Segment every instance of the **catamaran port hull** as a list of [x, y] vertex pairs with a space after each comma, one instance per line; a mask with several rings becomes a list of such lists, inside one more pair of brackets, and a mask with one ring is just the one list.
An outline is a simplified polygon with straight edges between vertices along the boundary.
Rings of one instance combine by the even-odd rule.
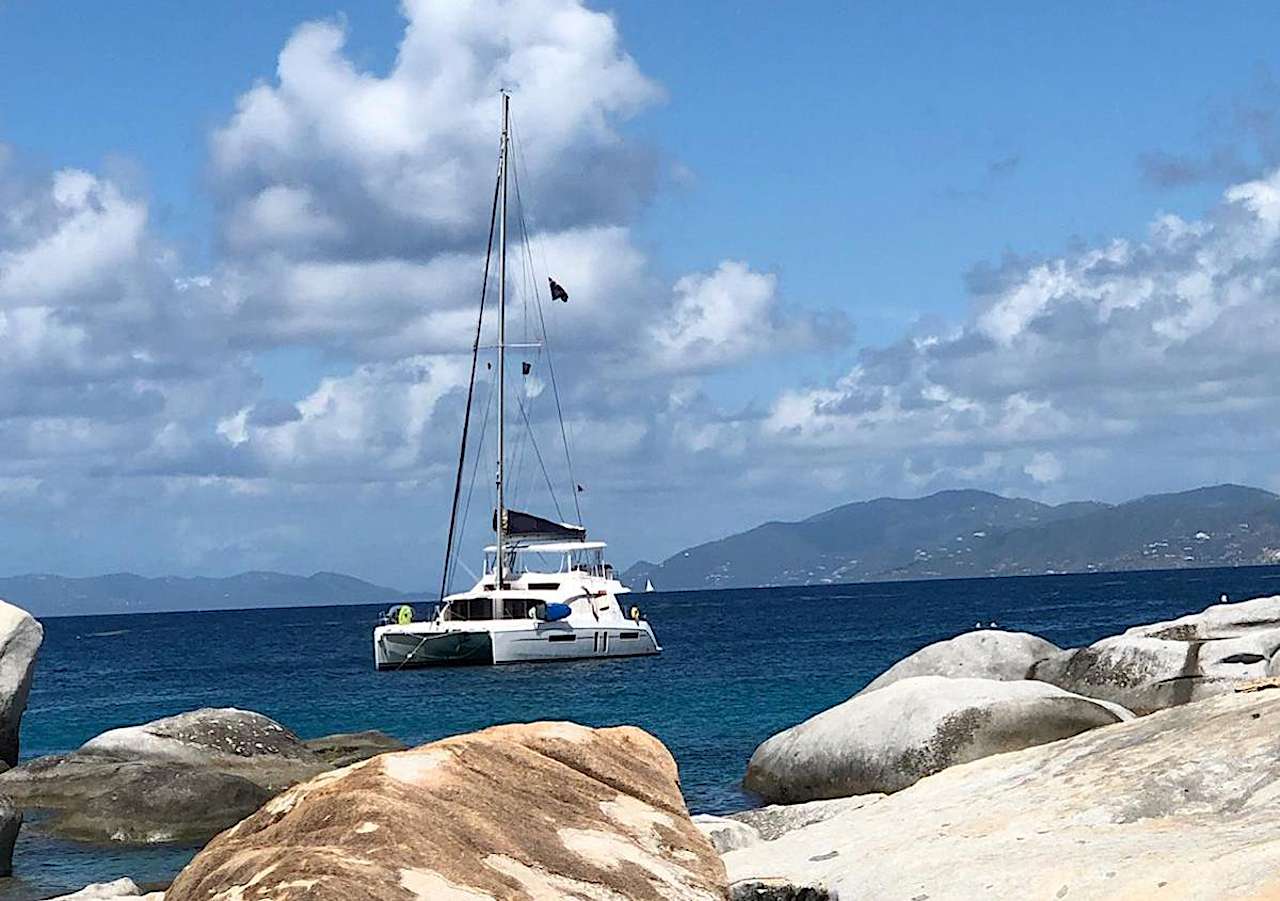
[[646, 622], [627, 628], [599, 628], [547, 627], [516, 630], [418, 631], [409, 626], [386, 626], [375, 631], [374, 642], [375, 662], [378, 670], [427, 667], [476, 665], [647, 656], [662, 652]]
[[380, 670], [412, 667], [486, 665], [493, 663], [492, 642], [488, 632], [447, 632], [432, 634], [417, 634], [410, 632], [384, 631], [375, 635], [374, 645], [376, 666]]

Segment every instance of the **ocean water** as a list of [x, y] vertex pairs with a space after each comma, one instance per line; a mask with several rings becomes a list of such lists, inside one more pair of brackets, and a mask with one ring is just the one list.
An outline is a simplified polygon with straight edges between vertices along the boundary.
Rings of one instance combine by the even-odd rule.
[[[663, 739], [680, 766], [683, 789], [692, 812], [724, 812], [752, 805], [739, 786], [750, 753], [768, 736], [849, 697], [890, 664], [924, 645], [994, 621], [1002, 628], [1035, 632], [1064, 647], [1079, 646], [1134, 625], [1197, 611], [1227, 593], [1233, 599], [1280, 593], [1280, 567], [1243, 568], [648, 594], [637, 597], [665, 650], [661, 656], [631, 660], [378, 673], [372, 669], [370, 631], [379, 610], [367, 606], [51, 618], [44, 621], [46, 634], [23, 727], [23, 758], [68, 751], [103, 730], [205, 706], [233, 706], [264, 712], [304, 736], [377, 728], [414, 744], [503, 722], [566, 719], [592, 725], [636, 724]], [[61, 842], [41, 833], [36, 823], [24, 828], [15, 856], [15, 879], [0, 879], [0, 898], [37, 898], [126, 874], [141, 882], [170, 880], [195, 849], [166, 847], [139, 850]]]

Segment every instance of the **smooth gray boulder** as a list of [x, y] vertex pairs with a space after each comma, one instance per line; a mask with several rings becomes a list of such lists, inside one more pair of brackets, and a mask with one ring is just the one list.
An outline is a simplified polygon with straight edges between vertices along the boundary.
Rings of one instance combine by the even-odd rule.
[[198, 844], [243, 820], [276, 794], [238, 775], [169, 764], [134, 762], [120, 765], [110, 776], [110, 789], [57, 811], [46, 825], [50, 830], [66, 838], [95, 842], [107, 841], [130, 844], [181, 843]]
[[283, 725], [259, 713], [232, 708], [204, 708], [138, 725], [109, 730], [83, 744], [78, 753], [120, 760], [164, 762], [234, 773], [272, 790], [279, 790], [328, 768], [326, 762]]
[[768, 802], [784, 804], [899, 790], [948, 767], [990, 755], [1055, 741], [1100, 726], [1117, 723], [1132, 716], [1122, 707], [1073, 694], [1043, 682], [1016, 682], [924, 676], [905, 679], [878, 690], [856, 696], [768, 739], [756, 749], [749, 763], [743, 786]]
[[1119, 635], [1105, 638], [1085, 648], [1062, 651], [1034, 664], [1031, 677], [1059, 686], [1076, 693], [1119, 703], [1140, 715], [1228, 692], [1241, 682], [1278, 674], [1280, 665], [1276, 653], [1280, 646], [1280, 595], [1235, 603], [1214, 605], [1201, 612], [1169, 621], [1134, 627]]
[[357, 762], [400, 744], [382, 733], [341, 734], [304, 742], [279, 723], [255, 712], [225, 708], [203, 709], [102, 733], [70, 754], [42, 757], [0, 774], [0, 790], [23, 807], [52, 811], [39, 827], [71, 839], [131, 843], [202, 842], [253, 813], [276, 792], [335, 767]]
[[868, 684], [860, 693], [874, 691], [907, 678], [932, 675], [953, 678], [976, 678], [1009, 681], [1027, 679], [1035, 663], [1061, 651], [1057, 646], [1038, 636], [1028, 633], [984, 629], [963, 633], [953, 638], [933, 643], [902, 659]]
[[333, 768], [339, 768], [384, 753], [408, 750], [408, 745], [375, 729], [356, 733], [340, 733], [309, 740], [303, 742], [304, 747], [324, 760], [326, 764]]
[[790, 804], [771, 805], [718, 816], [714, 815], [696, 815], [692, 820], [711, 840], [718, 853], [723, 854], [762, 842], [773, 841], [790, 832], [860, 808], [884, 798], [885, 794], [871, 794], [844, 798], [839, 798]]
[[142, 844], [171, 842], [200, 843], [243, 819], [276, 793], [237, 774], [185, 764], [152, 760], [123, 761], [100, 755], [77, 753], [40, 758], [0, 775], [0, 789], [25, 808], [51, 811], [51, 815], [41, 820], [38, 827], [67, 838], [85, 841]]
[[23, 821], [23, 812], [10, 799], [0, 796], [0, 877], [6, 877], [12, 875], [12, 862], [14, 846]]
[[1115, 898], [1244, 899], [1280, 897], [1280, 869], [1276, 865], [1275, 837], [1280, 828], [1280, 762], [1275, 739], [1280, 732], [1280, 689], [1215, 697], [1081, 734], [1053, 744], [990, 757], [948, 769], [873, 803], [723, 856], [731, 884], [761, 883], [819, 887], [842, 899], [1042, 898], [1046, 899]]
[[49, 901], [163, 901], [163, 891], [144, 893], [133, 880], [126, 877], [105, 883], [96, 883], [86, 886], [76, 892], [51, 899]]
[[721, 854], [749, 846], [761, 840], [759, 833], [752, 827], [742, 822], [722, 816], [701, 814], [692, 816], [693, 823], [707, 836], [717, 853]]
[[750, 826], [761, 841], [773, 841], [790, 832], [872, 804], [885, 797], [883, 793], [871, 794], [790, 804], [778, 804], [732, 813], [725, 818]]
[[0, 761], [9, 766], [17, 765], [19, 757], [19, 741], [22, 716], [26, 708], [37, 653], [43, 640], [43, 627], [26, 611], [0, 599]]

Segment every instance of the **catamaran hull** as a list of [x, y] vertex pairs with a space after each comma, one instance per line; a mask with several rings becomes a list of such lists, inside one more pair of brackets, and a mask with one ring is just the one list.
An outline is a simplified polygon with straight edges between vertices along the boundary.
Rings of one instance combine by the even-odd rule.
[[379, 670], [444, 666], [478, 665], [646, 656], [660, 653], [661, 649], [647, 625], [634, 628], [575, 628], [486, 631], [458, 631], [426, 634], [407, 631], [381, 631], [374, 639], [375, 663]]
[[487, 665], [494, 662], [490, 635], [486, 632], [450, 632], [424, 635], [420, 634], [389, 632], [375, 637], [375, 663], [378, 670], [418, 667], [445, 666]]
[[537, 662], [541, 661], [644, 656], [656, 654], [661, 650], [648, 629], [603, 628], [587, 629], [569, 627], [562, 630], [540, 630], [497, 632], [493, 634], [495, 663]]

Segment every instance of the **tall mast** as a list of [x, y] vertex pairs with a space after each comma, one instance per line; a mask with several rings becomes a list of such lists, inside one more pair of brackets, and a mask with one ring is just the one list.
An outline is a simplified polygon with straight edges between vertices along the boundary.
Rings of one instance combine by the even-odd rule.
[[[504, 583], [504, 566], [506, 530], [504, 492], [505, 426], [505, 312], [506, 290], [508, 175], [509, 152], [509, 95], [502, 91], [502, 126], [500, 164], [501, 179], [499, 260], [498, 363], [498, 454], [496, 483], [497, 495], [496, 557], [495, 574], [495, 593], [502, 590]], [[495, 619], [500, 610], [500, 601], [495, 599]]]

